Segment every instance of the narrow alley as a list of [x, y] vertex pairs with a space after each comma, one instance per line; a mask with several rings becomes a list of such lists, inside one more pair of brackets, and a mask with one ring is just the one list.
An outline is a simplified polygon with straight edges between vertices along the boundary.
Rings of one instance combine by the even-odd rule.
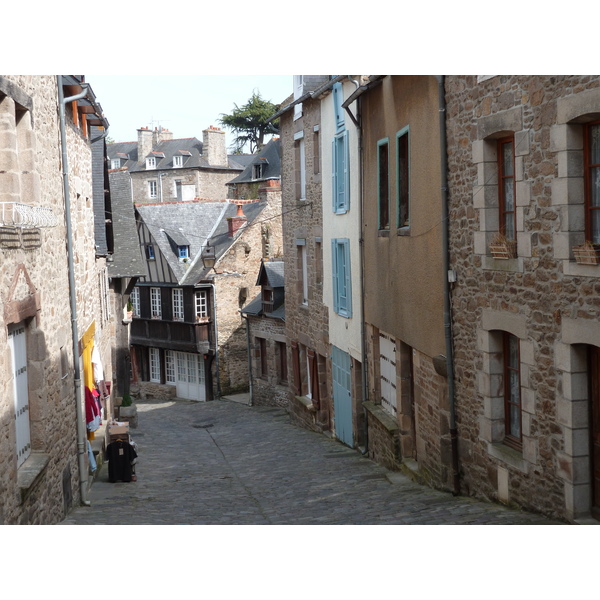
[[139, 426], [130, 433], [138, 448], [137, 481], [110, 483], [108, 479], [108, 463], [103, 464], [90, 492], [91, 507], [76, 507], [61, 524], [74, 525], [259, 525], [264, 524], [293, 525], [364, 524], [368, 525], [437, 524], [559, 524], [539, 516], [433, 490], [415, 483], [400, 473], [391, 472], [335, 440], [291, 425], [284, 409], [265, 407], [254, 407], [224, 399], [206, 403], [179, 400], [167, 402], [145, 401], [138, 403]]

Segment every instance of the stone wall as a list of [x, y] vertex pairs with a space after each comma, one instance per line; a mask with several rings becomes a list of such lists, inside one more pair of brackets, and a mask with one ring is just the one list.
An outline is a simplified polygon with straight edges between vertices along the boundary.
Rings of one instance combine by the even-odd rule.
[[[79, 472], [77, 458], [77, 434], [67, 256], [65, 249], [64, 201], [58, 111], [57, 79], [53, 76], [6, 76], [3, 80], [34, 100], [29, 111], [23, 112], [18, 127], [15, 121], [15, 107], [11, 96], [0, 93], [0, 162], [0, 200], [50, 208], [57, 218], [57, 226], [39, 229], [39, 245], [26, 249], [0, 244], [0, 296], [3, 307], [0, 331], [0, 371], [3, 375], [0, 384], [0, 524], [47, 524], [59, 522], [71, 507], [79, 502]], [[80, 336], [94, 321], [99, 325], [98, 343], [106, 353], [112, 328], [102, 316], [99, 294], [99, 275], [105, 264], [95, 259], [90, 145], [67, 113], [68, 152], [77, 293], [77, 316]], [[29, 404], [32, 452], [29, 460], [17, 470], [12, 362], [6, 328], [21, 318], [26, 326], [28, 369]], [[105, 367], [110, 377], [110, 351]]]
[[[526, 508], [572, 519], [590, 512], [590, 459], [586, 439], [589, 433], [588, 415], [587, 385], [575, 386], [574, 380], [585, 382], [585, 361], [578, 358], [578, 344], [600, 345], [596, 333], [600, 310], [600, 275], [595, 268], [574, 264], [570, 247], [581, 235], [583, 195], [581, 123], [595, 119], [600, 111], [599, 76], [494, 76], [484, 80], [466, 76], [446, 77], [449, 174], [451, 267], [458, 273], [452, 293], [456, 393], [462, 490], [477, 496], [518, 504]], [[487, 246], [498, 225], [497, 158], [494, 151], [497, 137], [514, 134], [517, 226], [517, 258], [504, 261], [491, 258]], [[502, 444], [504, 419], [497, 388], [501, 375], [496, 368], [499, 352], [497, 331], [506, 331], [519, 338], [523, 449], [516, 452]]]
[[[320, 167], [314, 161], [319, 155], [314, 146], [319, 141], [314, 132], [320, 121], [320, 101], [307, 101], [302, 104], [302, 117], [294, 121], [294, 110], [283, 114], [280, 123], [282, 151], [281, 173], [282, 187], [286, 314], [286, 335], [288, 339], [288, 379], [290, 383], [289, 408], [292, 420], [306, 427], [318, 430], [330, 429], [331, 401], [329, 395], [330, 386], [326, 379], [326, 369], [320, 367], [320, 386], [321, 394], [319, 411], [315, 416], [312, 404], [299, 401], [294, 394], [292, 353], [290, 347], [291, 342], [297, 342], [316, 353], [316, 360], [323, 362], [329, 355], [328, 322], [328, 309], [323, 300], [323, 240], [321, 182]], [[305, 198], [300, 198], [300, 163], [299, 156], [300, 138], [304, 143], [306, 188]], [[305, 247], [307, 268], [307, 303], [303, 304], [301, 248]]]
[[[281, 245], [281, 192], [279, 188], [266, 188], [260, 192], [259, 201], [264, 204], [264, 208], [253, 223], [244, 226], [243, 230], [226, 255], [219, 259], [215, 267], [213, 282], [216, 288], [219, 359], [219, 383], [221, 396], [249, 390], [249, 383], [246, 327], [239, 310], [256, 295], [256, 283], [262, 259], [274, 258]], [[265, 244], [265, 231], [268, 226], [269, 244]], [[213, 362], [214, 369], [218, 366]]]
[[[282, 381], [279, 371], [279, 360], [277, 342], [286, 344], [285, 329], [285, 324], [282, 320], [265, 317], [248, 317], [247, 321], [250, 326], [250, 337], [252, 364], [252, 401], [253, 405], [286, 407], [288, 403], [289, 387], [287, 382]], [[257, 338], [262, 338], [266, 340], [266, 374], [261, 373], [261, 362], [260, 348], [257, 343]]]

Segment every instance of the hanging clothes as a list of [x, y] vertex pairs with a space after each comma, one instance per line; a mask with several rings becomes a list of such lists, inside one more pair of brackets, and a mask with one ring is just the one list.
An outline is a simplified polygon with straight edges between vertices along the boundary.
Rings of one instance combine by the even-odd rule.
[[112, 484], [118, 480], [125, 482], [131, 482], [133, 479], [134, 469], [133, 465], [137, 457], [137, 454], [132, 445], [125, 441], [121, 440], [117, 440], [109, 444], [106, 449], [106, 454], [109, 465], [109, 480]]
[[97, 465], [93, 451], [91, 445], [89, 441], [87, 441], [87, 444], [88, 456], [90, 468], [93, 474], [97, 469]]
[[85, 387], [85, 399], [86, 421], [88, 431], [93, 432], [99, 428], [101, 424], [101, 418], [100, 411], [96, 402], [92, 389]]

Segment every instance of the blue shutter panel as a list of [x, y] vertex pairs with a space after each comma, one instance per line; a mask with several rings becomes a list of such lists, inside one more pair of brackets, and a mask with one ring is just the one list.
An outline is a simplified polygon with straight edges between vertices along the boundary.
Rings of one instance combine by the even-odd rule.
[[348, 131], [344, 131], [344, 141], [343, 145], [344, 155], [344, 184], [345, 188], [344, 203], [344, 208], [347, 213], [350, 208], [350, 169], [349, 162], [350, 164], [349, 145], [349, 135]]
[[346, 315], [348, 318], [352, 317], [352, 295], [351, 280], [350, 257], [350, 244], [347, 238], [344, 242], [344, 259], [345, 265], [344, 274], [345, 278], [346, 300]]
[[337, 211], [337, 185], [338, 187], [337, 178], [337, 148], [335, 136], [332, 142], [332, 209], [335, 214]]
[[338, 314], [340, 309], [339, 304], [338, 268], [337, 253], [337, 240], [332, 238], [331, 242], [332, 258], [332, 283], [333, 299], [334, 311]]

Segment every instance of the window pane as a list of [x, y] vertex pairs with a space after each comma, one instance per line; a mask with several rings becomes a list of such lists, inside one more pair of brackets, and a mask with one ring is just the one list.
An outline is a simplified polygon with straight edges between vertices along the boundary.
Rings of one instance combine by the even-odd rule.
[[379, 229], [389, 229], [389, 195], [388, 172], [388, 143], [379, 146], [379, 222]]
[[502, 144], [502, 174], [509, 177], [513, 176], [513, 145], [512, 141]]
[[600, 167], [595, 167], [590, 169], [590, 206], [595, 207], [600, 206]]
[[590, 133], [590, 165], [600, 165], [600, 125], [592, 125], [589, 127]]
[[408, 226], [409, 222], [409, 167], [408, 144], [408, 134], [406, 133], [398, 139], [398, 156], [399, 200], [399, 219], [398, 226], [403, 227]]
[[520, 407], [513, 405], [511, 408], [511, 423], [510, 434], [516, 438], [520, 439], [521, 435], [520, 418]]

